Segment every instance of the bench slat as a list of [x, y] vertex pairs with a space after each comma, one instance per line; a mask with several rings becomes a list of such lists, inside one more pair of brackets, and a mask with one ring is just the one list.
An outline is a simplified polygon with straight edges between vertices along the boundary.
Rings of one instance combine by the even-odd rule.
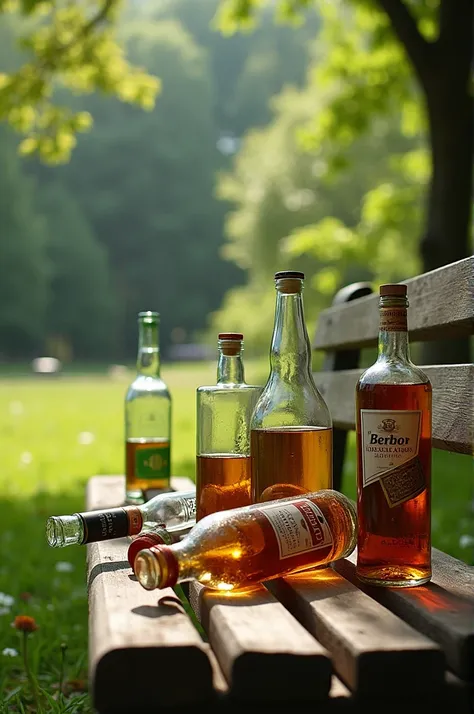
[[[472, 417], [474, 374], [474, 366], [471, 364], [422, 367], [433, 385], [433, 447], [461, 453], [472, 453], [473, 443], [473, 421]], [[355, 417], [354, 396], [357, 380], [364, 370], [344, 370], [337, 372], [319, 372], [314, 374], [315, 382], [325, 399], [332, 414], [334, 426], [343, 429], [355, 429]]]
[[232, 697], [248, 701], [270, 702], [274, 701], [301, 702], [319, 701], [328, 697], [330, 687], [332, 667], [328, 652], [264, 587], [258, 587], [250, 591], [237, 594], [224, 594], [205, 588], [197, 582], [189, 585], [189, 597], [197, 616], [208, 635], [210, 643], [230, 686], [230, 693]]
[[[405, 281], [408, 287], [409, 311], [409, 327], [411, 342], [453, 338], [473, 334], [474, 318], [474, 256], [462, 260]], [[379, 326], [378, 295], [374, 295], [323, 310], [319, 316], [313, 347], [319, 350], [338, 350], [371, 346], [376, 344]]]
[[[127, 559], [127, 551], [130, 539], [122, 538], [87, 545], [87, 566], [90, 620], [89, 633], [89, 659], [94, 706], [101, 712], [129, 712], [211, 701], [215, 695], [213, 680], [214, 669], [209, 646], [204, 643], [189, 617], [183, 610], [172, 589], [147, 592], [136, 583]], [[89, 481], [87, 493], [87, 508], [91, 510], [122, 504], [124, 497], [124, 476], [112, 477], [95, 477]], [[152, 686], [158, 677], [166, 686]], [[186, 672], [186, 686], [183, 687], [183, 672]], [[188, 489], [194, 486], [189, 481]]]
[[269, 582], [267, 586], [271, 591], [331, 653], [335, 671], [348, 687], [359, 696], [376, 696], [386, 692], [395, 692], [403, 682], [404, 690], [413, 695], [421, 694], [437, 688], [442, 689], [444, 681], [444, 655], [436, 644], [416, 631], [332, 569], [327, 568], [314, 574], [303, 573]]
[[474, 682], [474, 568], [434, 548], [432, 554], [433, 578], [429, 584], [415, 588], [399, 589], [386, 589], [364, 586], [358, 580], [355, 573], [356, 554], [334, 564], [335, 569], [360, 587], [415, 628], [440, 644], [446, 655], [448, 666], [461, 678]]

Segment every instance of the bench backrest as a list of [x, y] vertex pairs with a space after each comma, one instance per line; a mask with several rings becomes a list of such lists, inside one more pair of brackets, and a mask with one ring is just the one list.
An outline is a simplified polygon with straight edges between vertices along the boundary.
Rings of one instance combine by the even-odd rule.
[[[326, 353], [323, 371], [315, 373], [315, 380], [332, 413], [334, 428], [334, 487], [340, 489], [347, 430], [355, 429], [355, 386], [362, 371], [359, 367], [360, 350], [377, 344], [379, 320], [378, 297], [367, 283], [358, 283], [346, 287], [337, 294], [331, 307], [322, 312], [319, 317], [313, 347]], [[472, 335], [474, 331], [474, 257], [470, 257], [406, 281], [408, 287], [410, 343], [438, 340], [445, 340]], [[473, 405], [474, 366], [470, 364], [424, 366], [433, 386], [433, 447], [463, 453], [472, 453], [473, 435]]]

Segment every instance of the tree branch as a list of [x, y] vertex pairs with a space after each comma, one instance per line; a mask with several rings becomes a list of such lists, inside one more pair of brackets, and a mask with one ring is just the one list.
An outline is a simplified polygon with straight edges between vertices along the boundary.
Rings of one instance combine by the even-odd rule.
[[433, 45], [423, 38], [417, 27], [416, 21], [403, 0], [376, 0], [389, 18], [396, 35], [404, 47], [407, 54], [423, 87], [425, 87], [431, 67], [431, 60], [434, 49]]
[[458, 77], [452, 77], [465, 83], [468, 79], [473, 59], [474, 33], [474, 0], [441, 0], [439, 12], [439, 38], [438, 43], [444, 59], [448, 60], [453, 59], [456, 63]]

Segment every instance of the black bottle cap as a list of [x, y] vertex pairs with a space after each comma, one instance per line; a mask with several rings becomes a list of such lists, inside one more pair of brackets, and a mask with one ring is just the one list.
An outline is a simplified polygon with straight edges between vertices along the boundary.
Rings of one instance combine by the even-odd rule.
[[296, 271], [280, 271], [275, 273], [275, 280], [286, 278], [300, 279], [304, 279], [306, 275], [302, 272]]

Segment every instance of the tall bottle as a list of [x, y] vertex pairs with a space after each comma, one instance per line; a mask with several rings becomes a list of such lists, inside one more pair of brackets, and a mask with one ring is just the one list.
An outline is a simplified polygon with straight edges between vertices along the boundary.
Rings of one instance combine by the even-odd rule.
[[159, 325], [159, 313], [148, 311], [138, 313], [139, 340], [136, 377], [128, 389], [125, 399], [126, 490], [126, 500], [130, 503], [140, 503], [144, 501], [148, 490], [169, 489], [170, 485], [171, 431], [171, 398], [167, 387], [160, 374]]
[[197, 418], [196, 479], [197, 520], [214, 512], [247, 505], [251, 503], [250, 484], [250, 437], [249, 429], [251, 416], [256, 402], [261, 392], [261, 387], [246, 384], [242, 357], [243, 347], [243, 335], [239, 333], [219, 333], [218, 341], [217, 385], [198, 387], [196, 395]]
[[356, 390], [358, 473], [358, 509], [359, 525], [357, 573], [360, 579], [374, 585], [407, 587], [427, 583], [431, 576], [430, 502], [431, 444], [431, 414], [432, 390], [428, 377], [410, 361], [407, 328], [407, 287], [401, 284], [380, 286], [380, 328], [377, 360], [359, 379]]
[[170, 532], [182, 530], [195, 524], [196, 510], [196, 492], [192, 490], [187, 492], [173, 492], [161, 494], [141, 505], [130, 505], [121, 507], [76, 513], [69, 515], [48, 517], [46, 524], [46, 537], [50, 547], [63, 547], [71, 545], [83, 545], [88, 543], [135, 535], [147, 531], [156, 530], [156, 525], [160, 524]]
[[138, 553], [134, 563], [136, 576], [144, 589], [166, 588], [186, 580], [195, 580], [209, 587], [222, 591], [231, 591], [295, 572], [322, 565], [349, 555], [356, 545], [356, 515], [354, 506], [343, 494], [328, 489], [320, 492], [220, 512], [203, 518], [180, 542], [172, 545], [157, 545]]
[[252, 502], [258, 502], [331, 488], [332, 484], [332, 421], [327, 405], [315, 385], [311, 370], [311, 349], [304, 319], [302, 295], [304, 274], [296, 271], [283, 271], [275, 274], [276, 290], [276, 309], [270, 356], [271, 371], [268, 380], [256, 405], [251, 424], [252, 483]]

